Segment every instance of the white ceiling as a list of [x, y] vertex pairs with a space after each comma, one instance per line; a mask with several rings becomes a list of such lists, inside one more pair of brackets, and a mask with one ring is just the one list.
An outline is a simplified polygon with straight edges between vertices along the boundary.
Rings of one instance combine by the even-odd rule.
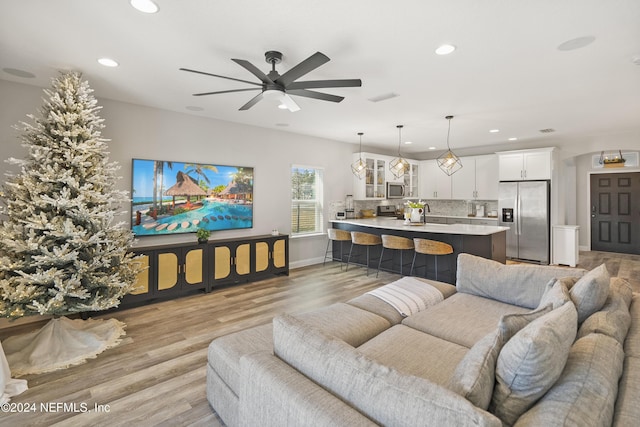
[[[82, 71], [99, 97], [357, 144], [357, 132], [364, 132], [363, 143], [373, 149], [397, 151], [398, 139], [397, 124], [404, 124], [403, 139], [414, 143], [402, 146], [402, 153], [429, 153], [428, 147], [446, 148], [447, 121], [443, 117], [451, 113], [451, 148], [464, 149], [502, 144], [508, 150], [510, 137], [540, 145], [547, 138], [572, 139], [615, 132], [640, 131], [640, 0], [453, 0], [449, 1], [417, 0], [228, 0], [155, 0], [161, 11], [147, 15], [132, 8], [127, 0], [0, 0], [0, 79], [47, 87], [58, 69]], [[302, 110], [291, 114], [264, 100], [246, 112], [237, 109], [255, 95], [253, 91], [193, 98], [192, 93], [251, 87], [242, 83], [179, 71], [180, 66], [252, 81], [257, 79], [230, 58], [246, 59], [265, 72], [271, 67], [264, 60], [264, 51], [281, 50], [285, 59], [276, 67], [281, 74], [315, 52], [322, 52], [332, 59], [300, 80], [362, 78], [363, 87], [320, 90], [345, 97], [341, 104], [295, 97]], [[563, 42], [585, 36], [595, 37], [595, 42], [576, 50], [562, 51], [557, 48]], [[458, 46], [449, 56], [436, 56], [434, 49], [445, 42]], [[119, 68], [105, 68], [95, 60], [107, 56], [119, 61]], [[35, 74], [34, 78], [17, 77], [6, 70], [16, 69]], [[391, 93], [400, 95], [375, 104], [368, 99]], [[539, 133], [548, 127], [557, 130], [552, 134]], [[201, 107], [203, 111], [193, 112], [190, 107]]]

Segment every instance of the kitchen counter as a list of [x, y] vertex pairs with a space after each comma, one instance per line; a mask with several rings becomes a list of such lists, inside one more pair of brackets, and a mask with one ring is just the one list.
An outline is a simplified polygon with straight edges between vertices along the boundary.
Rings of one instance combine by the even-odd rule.
[[405, 225], [404, 220], [382, 217], [376, 217], [374, 218], [335, 220], [329, 221], [335, 225], [340, 223], [382, 229], [441, 234], [473, 235], [480, 236], [486, 236], [506, 231], [508, 227], [467, 224], [440, 224], [436, 223], [416, 224]]
[[[504, 263], [506, 262], [506, 231], [510, 228], [498, 226], [467, 224], [449, 224], [431, 223], [411, 225], [405, 225], [403, 220], [386, 217], [377, 217], [373, 218], [336, 220], [329, 221], [333, 228], [349, 231], [357, 231], [379, 235], [385, 234], [411, 238], [420, 238], [447, 243], [453, 247], [454, 254], [438, 257], [438, 267], [439, 271], [437, 280], [455, 284], [457, 261], [457, 255], [461, 253], [467, 253]], [[399, 273], [401, 264], [405, 264], [403, 268], [403, 274], [408, 275], [413, 254], [405, 255], [403, 259], [399, 251], [385, 251], [383, 265]], [[416, 270], [413, 275], [435, 279], [435, 269], [436, 257], [419, 254], [416, 258]], [[359, 245], [353, 245], [350, 263], [364, 263], [366, 259], [366, 252], [367, 248]], [[380, 247], [372, 247], [370, 255], [370, 268], [377, 268], [380, 254]], [[339, 242], [333, 242], [335, 255], [339, 253]], [[407, 257], [409, 261], [407, 267]]]

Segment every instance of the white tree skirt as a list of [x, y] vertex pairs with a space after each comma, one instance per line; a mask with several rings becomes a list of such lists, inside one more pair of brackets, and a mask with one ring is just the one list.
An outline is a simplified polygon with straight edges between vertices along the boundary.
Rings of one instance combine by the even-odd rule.
[[72, 320], [65, 317], [60, 317], [50, 321], [40, 330], [26, 334], [8, 338], [2, 343], [11, 372], [15, 376], [43, 373], [65, 368], [83, 363], [90, 358], [94, 358], [103, 351], [119, 344], [121, 338], [125, 333], [124, 328], [125, 324], [115, 319], [101, 320], [103, 319]]
[[10, 397], [15, 396], [27, 390], [27, 380], [12, 379], [10, 369], [8, 363], [4, 354], [2, 345], [0, 342], [0, 405], [4, 404], [10, 401]]

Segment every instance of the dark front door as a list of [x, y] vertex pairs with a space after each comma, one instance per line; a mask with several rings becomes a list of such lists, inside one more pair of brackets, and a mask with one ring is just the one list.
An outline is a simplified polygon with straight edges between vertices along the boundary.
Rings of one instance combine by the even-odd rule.
[[640, 254], [640, 172], [629, 173], [591, 174], [591, 250], [636, 254]]

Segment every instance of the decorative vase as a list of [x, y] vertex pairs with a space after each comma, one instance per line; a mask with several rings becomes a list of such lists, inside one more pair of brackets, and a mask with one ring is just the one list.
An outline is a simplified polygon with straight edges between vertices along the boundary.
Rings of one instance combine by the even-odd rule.
[[411, 208], [410, 221], [412, 223], [422, 223], [423, 213], [423, 208]]

